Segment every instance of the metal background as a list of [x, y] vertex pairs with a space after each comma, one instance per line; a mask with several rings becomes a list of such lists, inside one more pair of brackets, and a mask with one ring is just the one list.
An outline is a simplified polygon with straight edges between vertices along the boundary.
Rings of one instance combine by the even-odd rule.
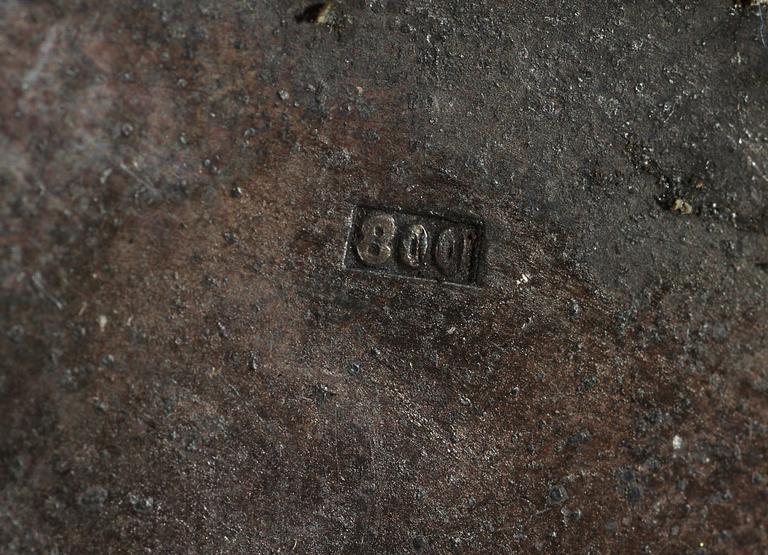
[[[693, 553], [765, 553], [768, 545], [768, 354], [766, 292], [768, 280], [768, 49], [763, 46], [759, 8], [736, 8], [722, 0], [553, 1], [339, 0], [315, 22], [302, 1], [3, 1], [0, 10], [0, 552], [5, 553]], [[341, 263], [353, 208], [358, 204], [463, 214], [484, 220], [487, 247], [485, 284], [479, 290], [344, 270]]]

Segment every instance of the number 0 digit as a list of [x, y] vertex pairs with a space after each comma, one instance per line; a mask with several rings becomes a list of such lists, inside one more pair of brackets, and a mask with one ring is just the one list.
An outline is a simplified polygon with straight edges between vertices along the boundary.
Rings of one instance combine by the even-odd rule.
[[426, 230], [422, 224], [413, 224], [408, 226], [403, 234], [400, 249], [401, 258], [406, 265], [412, 268], [418, 268], [424, 264], [428, 250], [428, 235]]

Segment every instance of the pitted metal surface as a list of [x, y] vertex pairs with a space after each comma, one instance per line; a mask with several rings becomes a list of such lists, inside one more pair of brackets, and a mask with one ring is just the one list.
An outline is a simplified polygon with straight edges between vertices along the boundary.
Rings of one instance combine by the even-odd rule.
[[665, 2], [354, 0], [312, 5], [298, 1], [10, 2], [0, 9], [0, 553], [765, 553], [768, 548], [768, 133], [763, 7], [735, 7], [721, 0]]

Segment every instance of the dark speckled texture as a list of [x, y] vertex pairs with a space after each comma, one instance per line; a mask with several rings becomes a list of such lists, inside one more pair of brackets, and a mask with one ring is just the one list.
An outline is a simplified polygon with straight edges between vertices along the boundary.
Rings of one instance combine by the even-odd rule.
[[[719, 1], [337, 1], [321, 25], [300, 17], [309, 4], [296, 1], [4, 1], [0, 8], [0, 553], [541, 553], [764, 554], [768, 547], [768, 51], [760, 40], [760, 11]], [[473, 289], [343, 270], [342, 261], [353, 207], [359, 204], [468, 215], [483, 220], [487, 244], [483, 287]]]

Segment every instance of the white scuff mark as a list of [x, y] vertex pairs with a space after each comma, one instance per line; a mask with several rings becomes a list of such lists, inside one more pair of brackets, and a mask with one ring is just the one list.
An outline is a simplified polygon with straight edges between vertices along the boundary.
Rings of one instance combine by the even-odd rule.
[[751, 166], [756, 170], [758, 174], [764, 181], [768, 182], [768, 177], [762, 170], [749, 154], [747, 154], [747, 159]]
[[[140, 185], [143, 190], [148, 192], [153, 195], [158, 195], [159, 192], [150, 181], [147, 180], [137, 173], [132, 170], [125, 164], [121, 162], [119, 165], [120, 169], [131, 177]], [[134, 160], [133, 165], [138, 168], [138, 164]], [[141, 192], [141, 188], [140, 190], [135, 194], [139, 194]]]
[[100, 331], [102, 334], [105, 330], [108, 320], [107, 316], [103, 315], [99, 315], [98, 319], [98, 323]]
[[113, 172], [112, 168], [108, 168], [102, 172], [99, 179], [101, 185], [105, 185], [107, 180], [112, 173]]
[[34, 66], [24, 75], [21, 86], [23, 91], [29, 91], [38, 81], [43, 70], [48, 62], [59, 32], [59, 25], [53, 25], [48, 30], [39, 50], [38, 56]]
[[[726, 132], [724, 135], [731, 143], [734, 149], [738, 151], [744, 151], [748, 166], [752, 168], [763, 181], [768, 182], [768, 175], [764, 169], [756, 162], [752, 155], [756, 156], [759, 160], [765, 158], [765, 150], [760, 139], [753, 136], [749, 130], [745, 130], [744, 132], [748, 140], [741, 137], [736, 138]], [[736, 127], [732, 124], [727, 125], [736, 133]]]
[[523, 285], [524, 285], [530, 282], [530, 278], [531, 276], [529, 274], [523, 273], [520, 278], [515, 281], [518, 286]]
[[47, 290], [44, 280], [40, 272], [35, 272], [31, 278], [33, 285], [37, 288], [39, 292], [56, 306], [58, 310], [63, 310], [63, 303]]

